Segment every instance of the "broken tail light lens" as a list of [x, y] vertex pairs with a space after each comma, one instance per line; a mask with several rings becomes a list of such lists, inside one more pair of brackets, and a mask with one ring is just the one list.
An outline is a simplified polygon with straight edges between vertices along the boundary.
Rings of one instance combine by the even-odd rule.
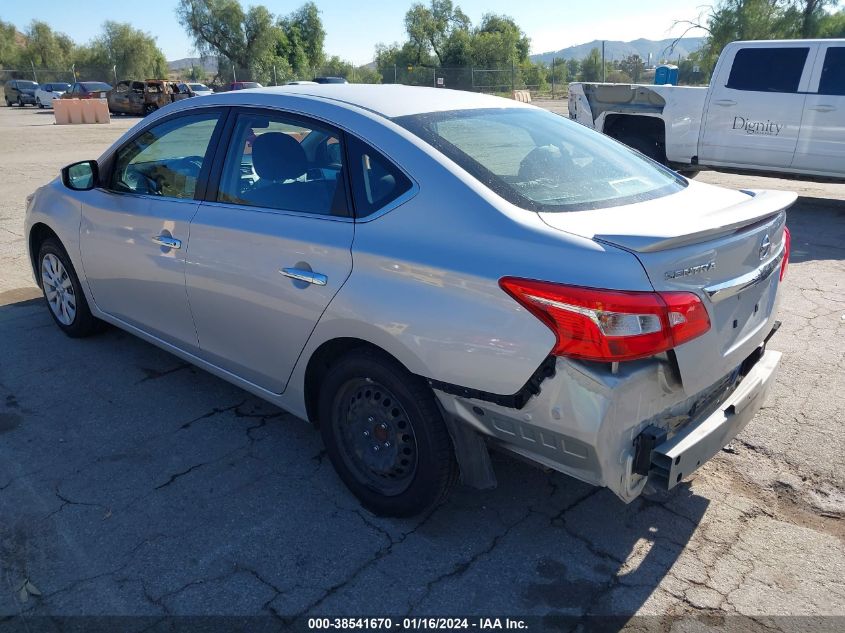
[[500, 286], [519, 303], [547, 325], [556, 336], [556, 342], [551, 354], [596, 361], [609, 362], [646, 358], [673, 348], [707, 332], [711, 326], [707, 309], [696, 294], [688, 292], [640, 292], [599, 289], [565, 285], [549, 282], [507, 277], [500, 280]]

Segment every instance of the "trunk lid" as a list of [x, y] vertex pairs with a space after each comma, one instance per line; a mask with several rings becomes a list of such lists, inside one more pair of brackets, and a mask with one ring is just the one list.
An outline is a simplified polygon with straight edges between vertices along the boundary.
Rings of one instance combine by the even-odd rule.
[[774, 324], [780, 264], [783, 254], [785, 211], [796, 199], [795, 193], [772, 191], [733, 191], [691, 182], [684, 191], [657, 200], [601, 210], [564, 213], [541, 213], [542, 220], [554, 228], [628, 250], [638, 258], [656, 291], [692, 291], [702, 299], [710, 315], [711, 327], [707, 333], [676, 348], [675, 353], [685, 391], [692, 395], [710, 386], [735, 369], [763, 340]]

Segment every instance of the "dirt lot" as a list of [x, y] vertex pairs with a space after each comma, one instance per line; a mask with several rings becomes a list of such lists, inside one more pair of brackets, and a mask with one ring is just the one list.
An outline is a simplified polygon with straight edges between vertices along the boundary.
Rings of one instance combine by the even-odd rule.
[[[138, 119], [121, 117], [109, 126], [53, 126], [50, 114], [0, 107], [0, 611], [0, 629], [4, 616], [81, 615], [253, 614], [418, 615], [746, 614], [750, 616], [845, 615], [845, 388], [845, 186], [705, 173], [700, 180], [726, 186], [795, 189], [802, 197], [789, 215], [794, 248], [781, 307], [783, 327], [770, 344], [785, 355], [772, 399], [736, 441], [690, 480], [666, 495], [654, 495], [625, 506], [609, 493], [496, 455], [499, 489], [486, 493], [460, 488], [450, 501], [421, 520], [380, 520], [361, 510], [336, 477], [313, 430], [303, 422], [115, 328], [88, 340], [68, 340], [52, 323], [24, 259], [24, 197], [70, 161], [95, 157]], [[779, 617], [764, 624], [782, 629], [802, 629], [807, 621]]]

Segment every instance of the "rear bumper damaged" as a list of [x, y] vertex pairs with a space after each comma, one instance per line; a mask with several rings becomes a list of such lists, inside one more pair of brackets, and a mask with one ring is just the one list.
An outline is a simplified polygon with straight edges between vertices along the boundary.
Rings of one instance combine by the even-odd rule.
[[639, 495], [648, 481], [669, 489], [702, 465], [733, 439], [750, 421], [762, 405], [774, 380], [781, 354], [761, 346], [735, 371], [700, 393], [687, 395], [668, 358], [622, 363], [615, 374], [605, 365], [582, 363], [562, 358], [556, 359], [554, 375], [543, 381], [540, 392], [519, 409], [436, 390], [440, 403], [453, 422], [486, 437], [489, 443], [594, 485], [607, 487], [628, 503]]

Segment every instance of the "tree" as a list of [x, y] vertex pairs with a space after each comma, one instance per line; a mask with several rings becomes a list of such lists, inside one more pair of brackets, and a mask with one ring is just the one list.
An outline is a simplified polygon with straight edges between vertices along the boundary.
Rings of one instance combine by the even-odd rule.
[[74, 58], [78, 66], [84, 69], [86, 75], [102, 79], [114, 80], [115, 67], [119, 79], [165, 78], [168, 72], [167, 63], [164, 55], [157, 45], [154, 37], [146, 32], [133, 28], [130, 24], [107, 21], [102, 24], [102, 34], [96, 38], [87, 46], [81, 47]]
[[839, 0], [720, 0], [716, 5], [693, 20], [684, 20], [677, 22], [688, 26], [678, 39], [693, 29], [701, 29], [709, 34], [697, 57], [703, 76], [709, 76], [724, 46], [735, 40], [807, 38], [830, 36], [844, 31], [845, 21], [841, 11], [831, 13], [829, 9], [839, 5]]
[[530, 47], [530, 40], [521, 30], [511, 17], [488, 13], [483, 16], [481, 25], [474, 31], [473, 48], [473, 64], [485, 68], [495, 68], [515, 64], [520, 65], [527, 61]]
[[25, 33], [26, 43], [23, 55], [27, 58], [28, 62], [39, 68], [63, 69], [68, 67], [68, 63], [74, 51], [74, 43], [67, 35], [54, 32], [47, 23], [35, 20], [30, 25]]
[[623, 59], [619, 63], [619, 69], [623, 72], [635, 83], [639, 82], [645, 69], [645, 66], [641, 58], [636, 54], [632, 54]]
[[405, 26], [414, 56], [415, 64], [424, 64], [428, 62], [428, 57], [433, 53], [439, 65], [444, 66], [451, 61], [447, 53], [452, 48], [463, 49], [459, 46], [449, 46], [449, 40], [462, 31], [466, 33], [470, 28], [470, 20], [458, 6], [452, 4], [451, 0], [431, 0], [430, 6], [426, 6], [418, 3], [411, 6], [405, 17]]
[[20, 57], [23, 47], [21, 42], [19, 42], [19, 35], [14, 25], [0, 20], [0, 66], [7, 68], [13, 68], [19, 65]]
[[580, 81], [601, 81], [603, 75], [601, 53], [598, 48], [593, 48], [590, 52], [587, 58], [582, 61], [579, 77]]
[[255, 5], [244, 11], [238, 0], [178, 0], [177, 17], [201, 53], [218, 57], [219, 75], [228, 78], [233, 67], [239, 69], [239, 78], [268, 82], [277, 79], [281, 80], [297, 77], [310, 77], [313, 70], [323, 64], [325, 57], [323, 49], [325, 34], [317, 7], [312, 1], [286, 16], [275, 18], [264, 5]]

